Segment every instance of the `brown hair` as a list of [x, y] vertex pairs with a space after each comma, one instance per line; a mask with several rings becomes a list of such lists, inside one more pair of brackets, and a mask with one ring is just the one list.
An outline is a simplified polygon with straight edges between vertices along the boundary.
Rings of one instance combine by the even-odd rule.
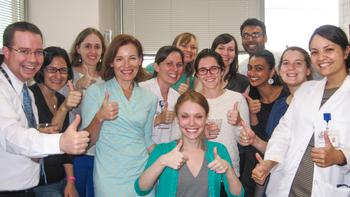
[[[177, 44], [181, 45], [182, 44], [188, 44], [191, 40], [192, 38], [198, 43], [196, 36], [193, 34], [188, 32], [184, 32], [176, 36], [172, 44], [173, 46], [177, 46]], [[188, 78], [194, 74], [193, 62], [191, 62], [185, 65], [185, 67], [184, 72]], [[197, 50], [198, 52], [198, 49]]]
[[[104, 54], [106, 50], [106, 47], [103, 36], [102, 35], [98, 30], [90, 27], [88, 27], [79, 33], [74, 42], [71, 48], [70, 56], [71, 58], [71, 65], [74, 67], [79, 67], [82, 63], [81, 59], [81, 55], [79, 54], [77, 49], [80, 45], [85, 39], [88, 36], [92, 34], [94, 34], [100, 39], [102, 46], [102, 51], [101, 56], [100, 58], [102, 59]], [[96, 66], [96, 71], [101, 72], [102, 68], [102, 63], [99, 61]]]
[[[188, 90], [179, 97], [175, 105], [175, 111], [176, 115], [178, 115], [178, 111], [182, 104], [186, 102], [186, 101], [190, 101], [197, 104], [203, 108], [207, 117], [208, 117], [209, 111], [209, 105], [206, 98], [201, 94], [197, 92], [192, 90]], [[201, 135], [199, 137], [201, 141], [201, 147], [204, 151], [206, 148], [206, 147], [204, 143], [203, 143], [206, 138], [204, 132], [204, 130]]]
[[114, 70], [111, 66], [116, 56], [118, 51], [121, 47], [125, 45], [130, 44], [134, 45], [137, 51], [137, 54], [141, 60], [141, 64], [139, 66], [138, 72], [134, 80], [136, 83], [143, 81], [147, 78], [146, 72], [142, 67], [143, 55], [143, 51], [142, 46], [139, 40], [132, 36], [127, 34], [121, 34], [115, 37], [114, 37], [107, 49], [105, 55], [103, 59], [103, 73], [102, 78], [106, 81], [114, 77], [115, 77]]
[[191, 33], [187, 32], [183, 32], [185, 33], [182, 33], [176, 36], [172, 44], [174, 46], [175, 46], [179, 43], [180, 44], [188, 44], [191, 40], [192, 38], [197, 41], [197, 39], [195, 35]]
[[41, 39], [42, 42], [43, 40], [43, 38], [42, 33], [39, 28], [35, 25], [31, 23], [23, 21], [19, 21], [21, 22], [16, 22], [11, 24], [6, 27], [3, 33], [3, 46], [10, 47], [12, 47], [15, 33], [17, 31], [24, 32], [28, 32], [39, 35]]
[[305, 64], [306, 64], [306, 68], [310, 70], [310, 74], [307, 76], [307, 80], [311, 80], [313, 79], [312, 74], [313, 68], [312, 70], [312, 65], [310, 57], [307, 51], [300, 47], [294, 46], [293, 46], [285, 49], [282, 54], [280, 58], [280, 60], [278, 66], [279, 71], [283, 62], [283, 58], [286, 52], [289, 51], [296, 51], [300, 53], [301, 53], [304, 58]]

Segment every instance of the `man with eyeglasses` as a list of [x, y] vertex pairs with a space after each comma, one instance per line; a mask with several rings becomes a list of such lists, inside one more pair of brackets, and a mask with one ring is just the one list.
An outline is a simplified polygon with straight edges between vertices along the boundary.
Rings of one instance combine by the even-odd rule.
[[[265, 49], [265, 44], [267, 41], [266, 29], [265, 24], [261, 21], [255, 18], [249, 18], [243, 22], [240, 28], [240, 30], [242, 41], [242, 45], [244, 49], [248, 54], [250, 56], [260, 49]], [[245, 75], [247, 74], [247, 68], [248, 60], [244, 60], [240, 65], [239, 68], [239, 72]]]
[[42, 35], [40, 30], [33, 24], [26, 22], [16, 22], [6, 27], [3, 36], [3, 49], [4, 61], [0, 67], [0, 139], [0, 197], [30, 197], [34, 196], [32, 188], [38, 185], [40, 168], [36, 158], [40, 158], [53, 154], [61, 154], [65, 152], [71, 154], [80, 154], [85, 151], [89, 141], [88, 133], [85, 131], [77, 132], [77, 127], [80, 121], [79, 117], [71, 124], [63, 134], [48, 134], [40, 133], [36, 128], [38, 117], [33, 95], [28, 89], [26, 84], [39, 70], [43, 62], [44, 55]]
[[[266, 28], [264, 22], [261, 21], [255, 18], [249, 18], [243, 22], [240, 28], [241, 37], [242, 39], [242, 45], [244, 49], [248, 54], [250, 56], [257, 52], [259, 50], [265, 49], [265, 44], [267, 41]], [[257, 152], [254, 148], [249, 146], [247, 147], [243, 147], [239, 145], [240, 155], [240, 172], [241, 174], [240, 179], [244, 187], [246, 192], [246, 196], [262, 196], [264, 192], [264, 186], [258, 186], [251, 177], [252, 171], [256, 164], [255, 153]], [[249, 59], [248, 57], [247, 59], [240, 63], [239, 72], [246, 75], [247, 73], [247, 67]]]

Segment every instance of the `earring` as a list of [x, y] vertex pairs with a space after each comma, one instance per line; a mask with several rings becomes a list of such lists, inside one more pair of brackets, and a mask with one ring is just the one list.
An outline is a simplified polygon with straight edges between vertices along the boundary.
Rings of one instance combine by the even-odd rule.
[[272, 85], [274, 83], [274, 79], [273, 78], [269, 78], [267, 82], [268, 82], [268, 84]]
[[78, 62], [81, 63], [82, 63], [82, 61], [81, 57], [79, 57]]
[[99, 63], [103, 62], [102, 61], [101, 57], [99, 60]]

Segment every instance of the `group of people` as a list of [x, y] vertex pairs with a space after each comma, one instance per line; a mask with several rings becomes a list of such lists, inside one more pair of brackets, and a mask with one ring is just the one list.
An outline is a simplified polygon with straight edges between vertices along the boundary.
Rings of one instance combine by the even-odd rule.
[[[240, 27], [243, 48], [249, 55], [249, 59], [239, 66], [237, 41], [232, 35], [225, 33], [214, 38], [211, 48], [198, 51], [198, 42], [195, 35], [187, 32], [179, 34], [170, 45], [160, 47], [152, 64], [142, 68], [143, 52], [142, 45], [138, 39], [128, 34], [116, 35], [107, 47], [100, 32], [93, 28], [86, 28], [76, 37], [69, 54], [63, 48], [52, 46], [43, 49], [43, 38], [39, 29], [33, 24], [26, 22], [15, 22], [5, 29], [3, 39], [3, 59], [0, 68], [0, 101], [4, 104], [0, 111], [0, 197], [63, 196], [67, 197], [104, 196], [311, 196], [350, 196], [350, 136], [348, 130], [350, 123], [347, 119], [350, 91], [349, 79], [350, 57], [350, 47], [346, 34], [338, 27], [325, 25], [316, 29], [310, 39], [309, 46], [310, 54], [298, 46], [288, 47], [279, 58], [265, 48], [267, 37], [264, 22], [250, 17]], [[316, 69], [324, 78], [317, 81], [311, 79]], [[239, 73], [240, 67], [246, 67], [246, 72]]]

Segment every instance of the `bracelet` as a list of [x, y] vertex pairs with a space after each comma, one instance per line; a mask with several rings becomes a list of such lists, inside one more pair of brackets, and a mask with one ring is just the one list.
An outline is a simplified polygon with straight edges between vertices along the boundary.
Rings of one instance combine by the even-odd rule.
[[67, 181], [71, 181], [75, 183], [76, 179], [74, 176], [67, 176], [66, 179]]

